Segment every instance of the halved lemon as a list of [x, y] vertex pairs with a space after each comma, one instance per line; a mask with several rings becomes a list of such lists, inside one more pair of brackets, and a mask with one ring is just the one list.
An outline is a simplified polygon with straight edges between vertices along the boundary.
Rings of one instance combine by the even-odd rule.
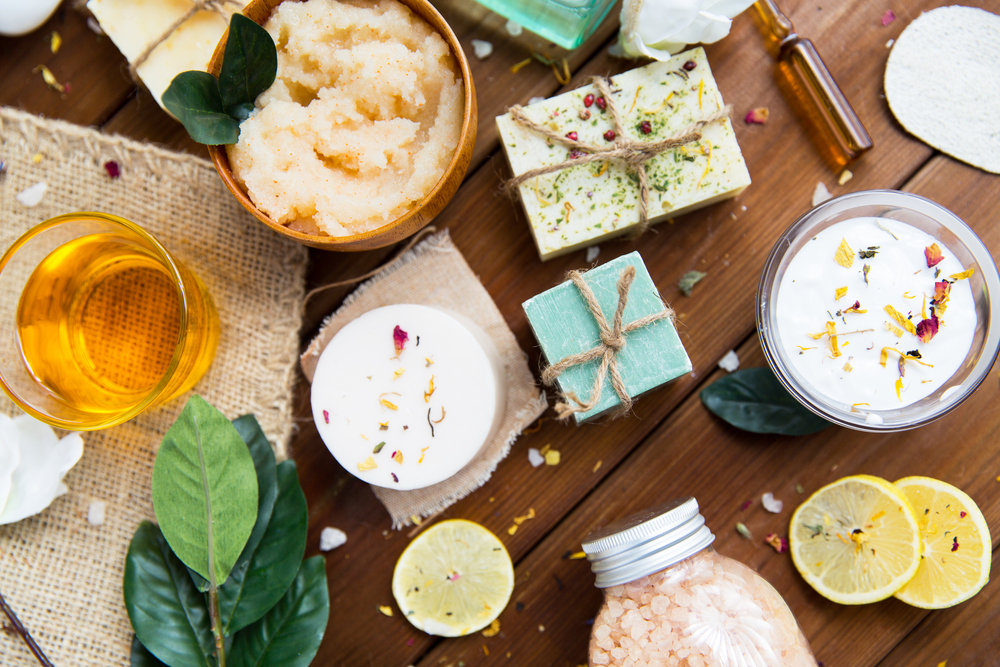
[[974, 501], [962, 491], [944, 482], [925, 477], [906, 477], [894, 483], [908, 498], [916, 513], [923, 540], [922, 560], [914, 578], [896, 593], [895, 597], [908, 604], [925, 609], [939, 609], [953, 606], [977, 594], [988, 581], [992, 555], [992, 543], [987, 523]]
[[806, 581], [824, 597], [842, 604], [861, 604], [875, 602], [892, 596], [914, 576], [920, 563], [921, 539], [917, 519], [907, 497], [887, 480], [867, 475], [858, 475], [843, 478], [820, 489], [798, 507], [792, 516], [789, 531], [789, 546], [794, 565]]
[[472, 633], [484, 628], [497, 618], [509, 601], [513, 588], [514, 575], [511, 559], [505, 547], [493, 533], [477, 523], [457, 519], [440, 522], [419, 535], [402, 553], [395, 567], [392, 584], [393, 594], [404, 616], [416, 627], [430, 634], [445, 637], [456, 637]]

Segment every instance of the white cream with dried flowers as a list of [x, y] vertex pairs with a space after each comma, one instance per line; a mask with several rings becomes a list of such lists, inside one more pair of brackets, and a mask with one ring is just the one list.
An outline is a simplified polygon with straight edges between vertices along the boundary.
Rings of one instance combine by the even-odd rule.
[[[820, 394], [859, 412], [897, 409], [921, 400], [942, 388], [964, 362], [972, 344], [977, 317], [969, 280], [955, 277], [967, 269], [943, 243], [909, 224], [884, 219], [860, 218], [842, 221], [824, 230], [805, 244], [790, 262], [777, 291], [776, 328], [795, 371]], [[951, 282], [946, 308], [937, 308], [938, 333], [925, 342], [916, 334], [919, 323], [934, 314], [935, 282]], [[924, 250], [936, 243], [944, 258], [930, 268]], [[901, 353], [908, 355], [900, 368]], [[837, 298], [845, 286], [847, 292]]]

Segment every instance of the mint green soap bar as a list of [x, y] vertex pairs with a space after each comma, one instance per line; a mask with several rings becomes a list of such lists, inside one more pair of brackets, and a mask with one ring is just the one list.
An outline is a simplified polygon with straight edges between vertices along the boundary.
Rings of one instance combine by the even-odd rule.
[[[598, 325], [578, 289], [570, 280], [527, 300], [522, 304], [533, 332], [547, 361], [553, 365], [568, 356], [591, 349], [600, 343]], [[671, 321], [663, 319], [627, 334], [624, 348], [617, 354], [617, 363], [628, 393], [633, 399], [692, 370], [692, 364]], [[613, 326], [613, 320], [618, 301], [617, 282], [623, 270], [630, 265], [635, 267], [636, 275], [629, 291], [622, 321], [623, 325], [663, 310], [663, 302], [638, 252], [633, 252], [584, 273], [584, 279], [594, 293], [609, 326]], [[584, 402], [590, 398], [600, 362], [599, 359], [568, 368], [557, 380], [564, 393], [574, 392]], [[610, 383], [610, 377], [606, 377], [600, 399], [592, 410], [573, 414], [578, 424], [620, 407], [621, 402]]]

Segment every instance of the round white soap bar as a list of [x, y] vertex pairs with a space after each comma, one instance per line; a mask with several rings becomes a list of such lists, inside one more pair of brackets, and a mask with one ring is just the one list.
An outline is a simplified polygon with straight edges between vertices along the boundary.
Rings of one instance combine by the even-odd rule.
[[500, 357], [490, 339], [477, 325], [461, 315], [422, 305], [393, 305], [371, 310], [343, 327], [323, 350], [312, 382], [311, 399], [313, 414], [320, 436], [339, 463], [352, 474], [373, 485], [402, 490], [423, 488], [446, 480], [468, 464], [495, 435], [503, 418], [506, 404], [506, 376]]
[[[794, 368], [816, 391], [846, 408], [863, 412], [899, 409], [940, 390], [961, 366], [969, 352], [978, 320], [969, 280], [955, 277], [966, 269], [947, 246], [913, 226], [893, 220], [859, 217], [832, 225], [807, 242], [791, 260], [778, 286], [775, 327]], [[834, 259], [843, 240], [850, 249], [854, 264], [847, 268]], [[929, 268], [925, 249], [936, 244], [944, 259]], [[948, 282], [948, 295], [944, 307], [934, 302], [936, 288]], [[832, 349], [830, 335], [823, 335], [829, 321], [836, 327], [837, 352]], [[885, 307], [891, 306], [910, 326], [899, 322]], [[938, 327], [933, 337], [926, 334], [936, 316]], [[900, 368], [901, 353], [920, 359], [906, 359]], [[879, 415], [871, 415], [870, 423], [882, 423]], [[859, 249], [873, 256], [861, 259]], [[897, 396], [897, 379], [902, 381]]]

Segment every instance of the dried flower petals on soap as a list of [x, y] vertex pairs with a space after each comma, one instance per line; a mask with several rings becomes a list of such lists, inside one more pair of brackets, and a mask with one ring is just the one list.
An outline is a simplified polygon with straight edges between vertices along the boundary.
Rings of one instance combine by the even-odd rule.
[[932, 268], [942, 261], [944, 257], [939, 246], [935, 243], [925, 248], [924, 252], [927, 265], [928, 268]]
[[395, 351], [397, 357], [404, 350], [406, 342], [409, 340], [408, 333], [402, 329], [399, 325], [395, 325], [393, 332], [393, 339]]
[[852, 268], [855, 254], [851, 246], [847, 243], [846, 239], [842, 239], [841, 243], [836, 252], [834, 258], [837, 263], [846, 268]]
[[765, 124], [769, 115], [769, 111], [767, 107], [760, 107], [748, 111], [744, 119], [746, 124]]

